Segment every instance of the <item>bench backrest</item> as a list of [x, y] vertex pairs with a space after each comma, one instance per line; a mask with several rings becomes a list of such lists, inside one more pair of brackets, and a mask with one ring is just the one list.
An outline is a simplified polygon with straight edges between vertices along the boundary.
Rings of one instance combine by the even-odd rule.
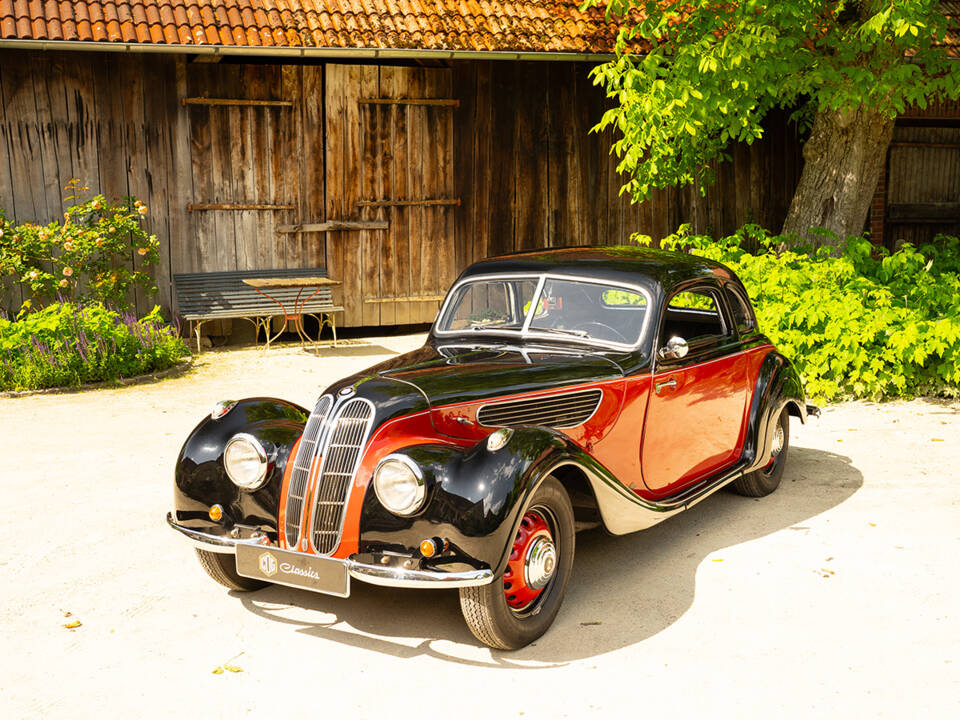
[[[175, 288], [179, 315], [184, 319], [276, 315], [281, 313], [276, 303], [260, 294], [252, 287], [243, 283], [244, 278], [274, 278], [316, 276], [327, 277], [326, 268], [288, 268], [282, 269], [250, 270], [179, 274], [174, 275]], [[331, 286], [323, 286], [302, 308], [306, 313], [333, 306]], [[270, 288], [265, 290], [269, 295], [280, 300], [291, 313], [299, 291], [294, 288]], [[313, 293], [315, 289], [303, 290], [301, 299]]]

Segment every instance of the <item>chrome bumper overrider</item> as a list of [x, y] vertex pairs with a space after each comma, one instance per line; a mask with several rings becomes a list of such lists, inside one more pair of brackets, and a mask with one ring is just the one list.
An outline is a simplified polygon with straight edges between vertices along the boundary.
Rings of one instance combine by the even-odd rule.
[[[486, 585], [493, 580], [493, 571], [488, 569], [457, 572], [437, 572], [385, 566], [360, 561], [355, 555], [343, 560], [338, 560], [346, 565], [349, 575], [358, 580], [372, 584], [391, 587], [422, 588], [453, 588]], [[188, 538], [196, 547], [212, 552], [234, 554], [236, 545], [261, 545], [257, 540], [226, 537], [209, 533], [179, 525], [173, 518], [172, 513], [167, 513], [167, 521], [170, 526]]]

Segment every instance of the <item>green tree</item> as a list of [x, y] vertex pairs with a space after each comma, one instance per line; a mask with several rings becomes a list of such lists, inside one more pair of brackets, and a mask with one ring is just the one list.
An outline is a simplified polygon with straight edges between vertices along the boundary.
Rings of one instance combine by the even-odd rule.
[[805, 237], [811, 227], [824, 227], [842, 237], [861, 232], [892, 135], [895, 117], [910, 105], [925, 107], [930, 101], [957, 98], [960, 93], [960, 61], [944, 43], [948, 26], [939, 0], [862, 0], [858, 2], [829, 2], [821, 0], [587, 0], [587, 5], [603, 6], [621, 21], [616, 58], [594, 69], [594, 78], [617, 103], [601, 119], [598, 128], [614, 127], [620, 133], [613, 148], [619, 158], [618, 170], [629, 177], [623, 189], [640, 202], [655, 188], [693, 184], [702, 190], [712, 180], [711, 163], [729, 158], [725, 150], [732, 141], [751, 142], [761, 136], [764, 116], [775, 107], [789, 108], [810, 127], [804, 150], [805, 165], [782, 231]]

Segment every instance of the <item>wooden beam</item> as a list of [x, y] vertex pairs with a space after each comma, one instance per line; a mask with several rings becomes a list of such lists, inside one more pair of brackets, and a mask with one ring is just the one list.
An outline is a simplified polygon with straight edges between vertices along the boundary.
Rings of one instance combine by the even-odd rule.
[[293, 107], [293, 101], [280, 101], [247, 99], [211, 98], [201, 97], [185, 97], [181, 101], [184, 106], [196, 105], [203, 106], [239, 106], [262, 107]]
[[422, 296], [407, 296], [385, 297], [381, 298], [377, 297], [372, 297], [364, 298], [364, 303], [381, 303], [408, 302], [438, 302], [443, 300], [446, 295], [424, 295]]
[[354, 204], [358, 207], [397, 207], [420, 206], [460, 206], [461, 202], [460, 198], [442, 198], [439, 199], [399, 200], [379, 200], [359, 201]]
[[458, 108], [460, 104], [459, 99], [427, 98], [360, 98], [357, 103], [364, 104], [393, 105], [437, 106], [442, 107]]
[[906, 141], [891, 141], [891, 147], [907, 147], [930, 148], [943, 148], [960, 149], [960, 143], [938, 142]]
[[374, 220], [372, 221], [332, 221], [317, 223], [309, 223], [285, 225], [281, 225], [276, 228], [276, 232], [281, 233], [349, 231], [354, 230], [387, 230], [390, 222], [383, 220]]
[[290, 210], [296, 209], [294, 205], [280, 204], [237, 203], [200, 203], [187, 205], [188, 212], [207, 211], [234, 211], [257, 210], [269, 211]]
[[960, 202], [931, 202], [929, 203], [890, 203], [887, 207], [886, 220], [890, 222], [949, 223], [954, 222], [960, 222]]

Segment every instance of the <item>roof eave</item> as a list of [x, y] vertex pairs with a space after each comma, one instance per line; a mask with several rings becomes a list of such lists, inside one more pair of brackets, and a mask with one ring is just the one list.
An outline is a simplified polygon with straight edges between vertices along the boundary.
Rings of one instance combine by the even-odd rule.
[[102, 52], [225, 56], [355, 59], [385, 60], [392, 59], [445, 60], [522, 60], [576, 62], [602, 62], [614, 57], [614, 53], [580, 53], [568, 52], [443, 50], [391, 48], [280, 47], [206, 45], [175, 45], [143, 43], [66, 41], [0, 39], [0, 49], [16, 49], [50, 51], [56, 50]]

